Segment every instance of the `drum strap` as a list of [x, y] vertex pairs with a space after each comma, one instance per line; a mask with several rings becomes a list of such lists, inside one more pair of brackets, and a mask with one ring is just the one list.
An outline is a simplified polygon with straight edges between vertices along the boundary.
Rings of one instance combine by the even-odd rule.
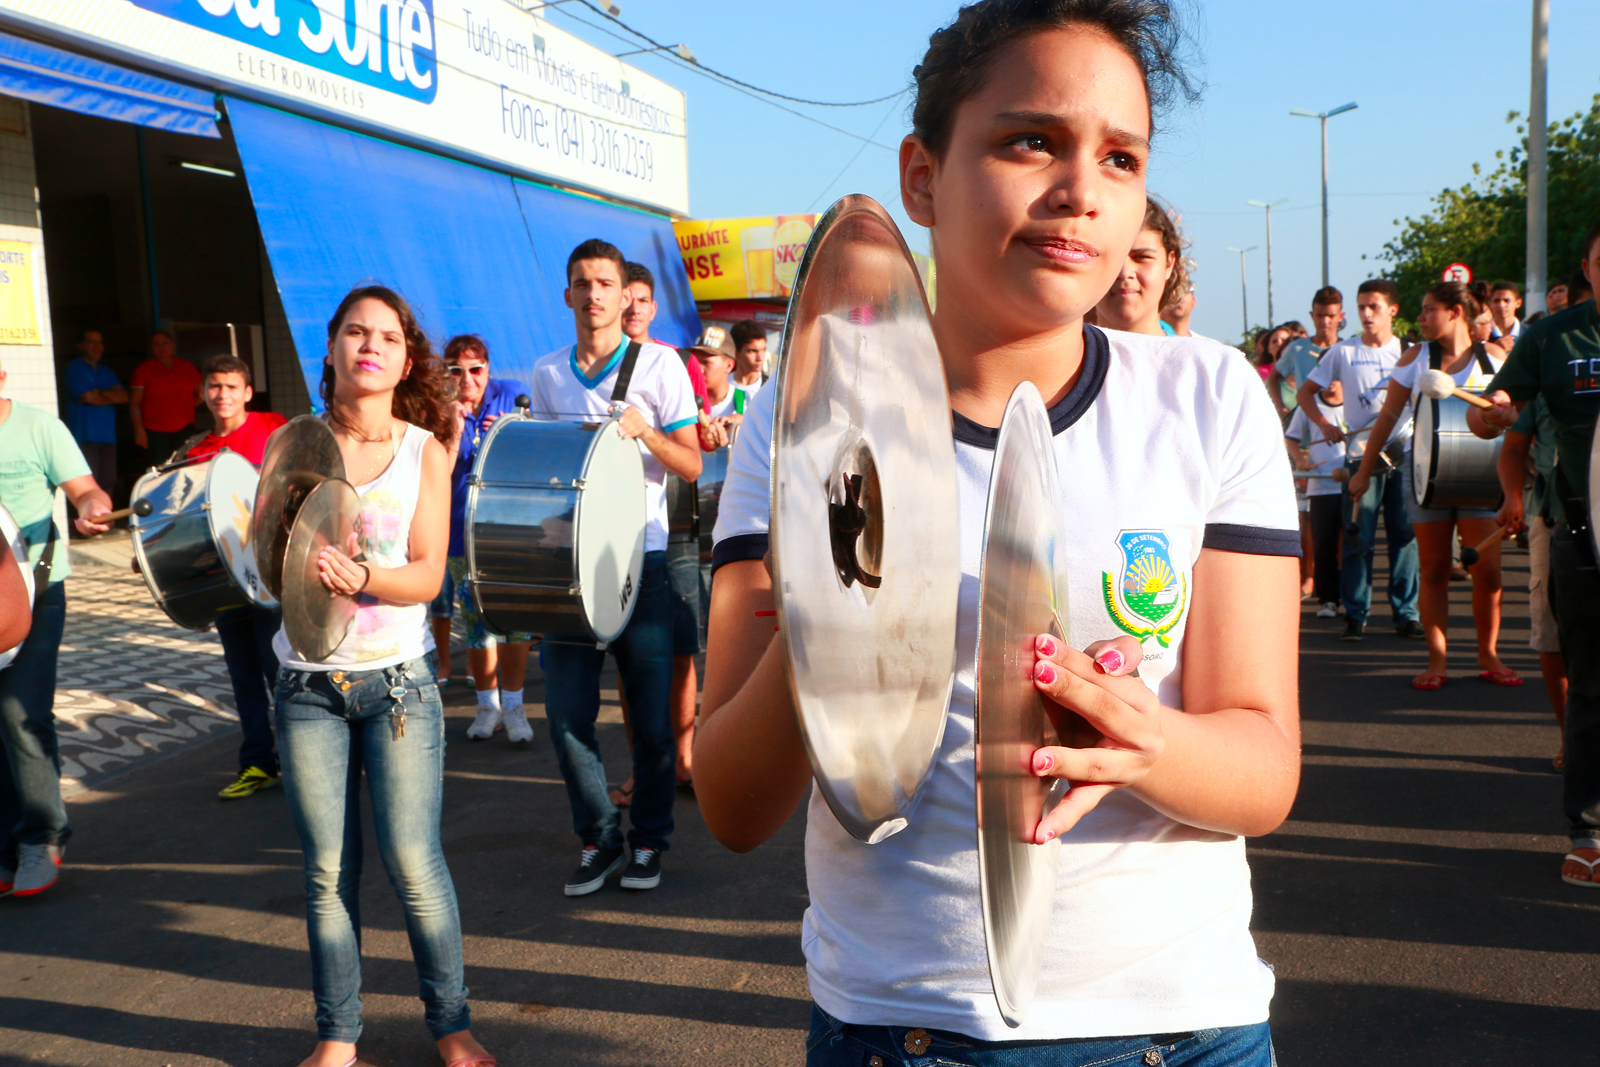
[[[1491, 377], [1495, 372], [1493, 367], [1489, 360], [1485, 346], [1481, 343], [1475, 343], [1471, 351], [1477, 362], [1480, 372]], [[1442, 351], [1438, 345], [1427, 341], [1429, 363], [1430, 369], [1440, 369], [1442, 361]]]
[[641, 345], [635, 341], [630, 341], [619, 370], [615, 386], [612, 392], [611, 401], [615, 403], [623, 402], [631, 382], [632, 375], [641, 351]]

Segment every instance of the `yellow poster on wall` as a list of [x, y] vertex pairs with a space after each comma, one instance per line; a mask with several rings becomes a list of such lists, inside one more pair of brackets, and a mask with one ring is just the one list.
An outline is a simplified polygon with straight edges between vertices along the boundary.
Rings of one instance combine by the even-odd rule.
[[41, 345], [34, 290], [34, 248], [29, 242], [0, 240], [0, 344]]
[[674, 222], [674, 229], [696, 301], [755, 299], [787, 300], [806, 245], [815, 226], [815, 214]]

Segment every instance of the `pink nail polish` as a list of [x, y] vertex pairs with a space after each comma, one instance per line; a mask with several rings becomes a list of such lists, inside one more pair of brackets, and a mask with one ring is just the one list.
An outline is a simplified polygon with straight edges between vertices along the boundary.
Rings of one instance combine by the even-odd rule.
[[1056, 680], [1056, 673], [1054, 667], [1047, 663], [1039, 663], [1036, 668], [1036, 678], [1041, 682], [1048, 685], [1053, 684]]
[[1052, 830], [1053, 831], [1046, 831], [1045, 836], [1046, 841], [1053, 839], [1056, 833]]
[[1047, 635], [1040, 635], [1036, 640], [1036, 648], [1042, 654], [1048, 656], [1053, 656], [1057, 652], [1056, 643], [1053, 638]]
[[1106, 649], [1097, 656], [1097, 663], [1108, 673], [1114, 673], [1124, 666], [1125, 660], [1121, 652], [1115, 649]]
[[1053, 767], [1053, 759], [1049, 754], [1041, 750], [1036, 752], [1033, 757], [1033, 768], [1035, 772], [1041, 774], [1046, 773]]

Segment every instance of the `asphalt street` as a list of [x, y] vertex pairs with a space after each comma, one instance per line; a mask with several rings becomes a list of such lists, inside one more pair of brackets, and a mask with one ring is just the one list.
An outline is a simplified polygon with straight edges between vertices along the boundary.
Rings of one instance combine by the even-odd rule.
[[[1302, 682], [1306, 771], [1291, 821], [1252, 846], [1258, 949], [1279, 977], [1272, 1024], [1283, 1065], [1594, 1062], [1600, 1010], [1600, 895], [1558, 881], [1564, 829], [1551, 761], [1559, 742], [1526, 640], [1526, 556], [1508, 556], [1505, 659], [1529, 679], [1521, 689], [1494, 688], [1475, 678], [1465, 583], [1453, 587], [1454, 678], [1439, 693], [1416, 693], [1407, 683], [1423, 662], [1420, 643], [1392, 636], [1382, 608], [1364, 644], [1338, 642], [1339, 621], [1303, 619]], [[465, 741], [471, 693], [452, 686], [444, 840], [461, 904], [476, 1033], [504, 1064], [759, 1066], [801, 1063], [808, 1002], [798, 931], [806, 902], [800, 817], [754, 855], [732, 856], [708, 837], [691, 798], [683, 801], [661, 889], [630, 895], [611, 885], [591, 898], [565, 899], [559, 887], [577, 858], [564, 791], [543, 728], [531, 749]], [[230, 805], [212, 799], [234, 770], [232, 737], [207, 740], [72, 798], [76, 836], [59, 886], [36, 900], [0, 900], [0, 1065], [293, 1067], [314, 1040], [298, 848], [280, 790]], [[400, 913], [370, 844], [364, 890], [366, 1027], [361, 1062], [377, 1067], [437, 1064], [424, 1028]], [[601, 743], [618, 769], [626, 747], [613, 707]]]

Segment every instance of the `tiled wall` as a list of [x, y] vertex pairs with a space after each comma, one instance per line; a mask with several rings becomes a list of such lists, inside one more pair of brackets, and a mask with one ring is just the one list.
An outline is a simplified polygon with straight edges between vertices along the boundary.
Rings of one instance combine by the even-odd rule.
[[57, 393], [50, 328], [50, 314], [28, 104], [10, 97], [0, 97], [0, 240], [26, 241], [33, 245], [35, 307], [42, 345], [0, 344], [0, 364], [7, 372], [6, 397], [55, 413], [57, 409]]

